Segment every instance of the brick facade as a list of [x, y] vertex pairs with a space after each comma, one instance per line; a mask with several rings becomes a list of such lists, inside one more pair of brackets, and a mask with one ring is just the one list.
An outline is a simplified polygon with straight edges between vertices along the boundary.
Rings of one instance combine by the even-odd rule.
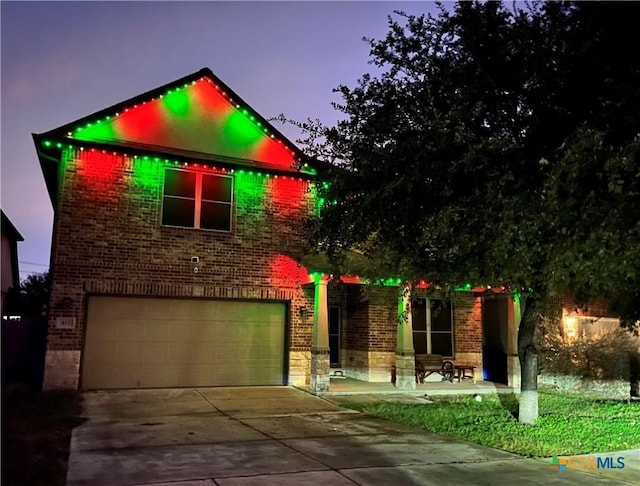
[[[291, 367], [302, 366], [299, 354], [308, 352], [313, 321], [300, 319], [300, 307], [313, 308], [313, 293], [303, 292], [300, 279], [301, 270], [288, 255], [300, 250], [303, 243], [302, 221], [313, 208], [309, 182], [297, 179], [242, 173], [235, 173], [233, 231], [229, 233], [169, 227], [160, 224], [165, 163], [97, 152], [66, 149], [61, 162], [57, 205], [55, 213], [51, 269], [53, 273], [45, 379], [45, 387], [78, 386], [79, 353], [82, 349], [87, 301], [91, 294], [138, 296], [244, 299], [283, 301], [289, 304], [288, 341], [291, 352], [296, 354], [289, 359]], [[60, 326], [58, 318], [75, 318], [74, 329]], [[307, 372], [290, 368], [289, 377], [309, 376]], [[199, 264], [191, 263], [191, 256], [199, 256]]]
[[[300, 279], [306, 273], [288, 256], [299, 251], [304, 243], [303, 220], [313, 209], [313, 198], [308, 181], [238, 172], [234, 174], [234, 194], [233, 231], [228, 233], [161, 226], [161, 219], [164, 170], [173, 165], [125, 155], [67, 149], [63, 152], [60, 166], [58, 199], [55, 213], [52, 261], [53, 276], [45, 376], [45, 388], [78, 387], [88, 297], [92, 295], [173, 297], [213, 299], [235, 299], [281, 301], [288, 304], [288, 381], [293, 384], [308, 384], [310, 380], [310, 348], [313, 325], [314, 286]], [[388, 381], [395, 358], [397, 323], [397, 287], [330, 284], [328, 305], [340, 307], [341, 331], [341, 365], [347, 376], [370, 381]], [[456, 359], [481, 366], [482, 356], [482, 326], [481, 299], [462, 293], [454, 304], [454, 346]], [[59, 318], [73, 319], [73, 326], [61, 326]], [[199, 256], [198, 264], [191, 262], [191, 256]]]

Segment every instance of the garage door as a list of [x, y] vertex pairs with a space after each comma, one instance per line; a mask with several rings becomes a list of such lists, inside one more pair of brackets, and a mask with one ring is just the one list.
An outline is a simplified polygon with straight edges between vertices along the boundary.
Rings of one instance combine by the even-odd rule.
[[280, 303], [140, 298], [96, 297], [89, 298], [86, 333], [82, 369], [82, 389], [180, 387], [248, 385], [280, 385], [284, 383], [285, 304]]

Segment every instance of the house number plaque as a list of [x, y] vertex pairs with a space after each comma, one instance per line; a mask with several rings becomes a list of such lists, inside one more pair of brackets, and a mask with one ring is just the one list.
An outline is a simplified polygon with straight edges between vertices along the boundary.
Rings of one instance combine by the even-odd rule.
[[76, 321], [75, 317], [57, 317], [55, 326], [59, 329], [74, 329], [76, 325]]

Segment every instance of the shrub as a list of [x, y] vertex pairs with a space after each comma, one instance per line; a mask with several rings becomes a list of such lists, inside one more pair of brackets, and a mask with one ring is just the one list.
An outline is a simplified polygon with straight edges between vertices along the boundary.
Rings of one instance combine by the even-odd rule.
[[595, 380], [623, 380], [627, 382], [637, 374], [637, 364], [640, 359], [640, 351], [637, 339], [629, 332], [621, 328], [608, 329], [603, 332], [594, 333], [569, 339], [563, 334], [560, 320], [545, 322], [540, 336], [541, 364], [541, 371], [552, 374], [568, 375]]

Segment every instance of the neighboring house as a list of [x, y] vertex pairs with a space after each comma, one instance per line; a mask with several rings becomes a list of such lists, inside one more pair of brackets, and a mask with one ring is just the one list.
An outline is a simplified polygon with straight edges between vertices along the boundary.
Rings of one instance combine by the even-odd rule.
[[540, 338], [542, 355], [539, 383], [543, 385], [550, 385], [560, 389], [583, 393], [592, 392], [614, 398], [626, 398], [639, 395], [640, 375], [640, 337], [621, 327], [620, 317], [611, 312], [609, 307], [603, 300], [579, 305], [569, 292], [559, 299], [558, 305], [562, 308], [562, 317], [558, 322], [551, 321], [545, 322], [541, 329]]
[[205, 69], [46, 133], [33, 136], [55, 214], [51, 258], [52, 284], [44, 388], [137, 388], [236, 385], [309, 385], [313, 391], [328, 390], [330, 373], [340, 370], [343, 375], [363, 380], [388, 382], [396, 365], [399, 388], [415, 388], [413, 353], [435, 353], [475, 367], [489, 379], [516, 385], [519, 375], [516, 347], [517, 302], [505, 295], [463, 292], [452, 302], [429, 298], [418, 288], [410, 319], [398, 319], [409, 307], [410, 297], [400, 292], [398, 280], [388, 280], [384, 286], [364, 286], [357, 276], [331, 279], [319, 265], [304, 264], [305, 218], [316, 211], [314, 166], [298, 149], [209, 70]]
[[11, 222], [4, 212], [0, 210], [1, 220], [1, 283], [1, 310], [3, 317], [5, 314], [5, 306], [10, 290], [18, 291], [20, 286], [18, 256], [17, 242], [24, 241], [22, 236]]

